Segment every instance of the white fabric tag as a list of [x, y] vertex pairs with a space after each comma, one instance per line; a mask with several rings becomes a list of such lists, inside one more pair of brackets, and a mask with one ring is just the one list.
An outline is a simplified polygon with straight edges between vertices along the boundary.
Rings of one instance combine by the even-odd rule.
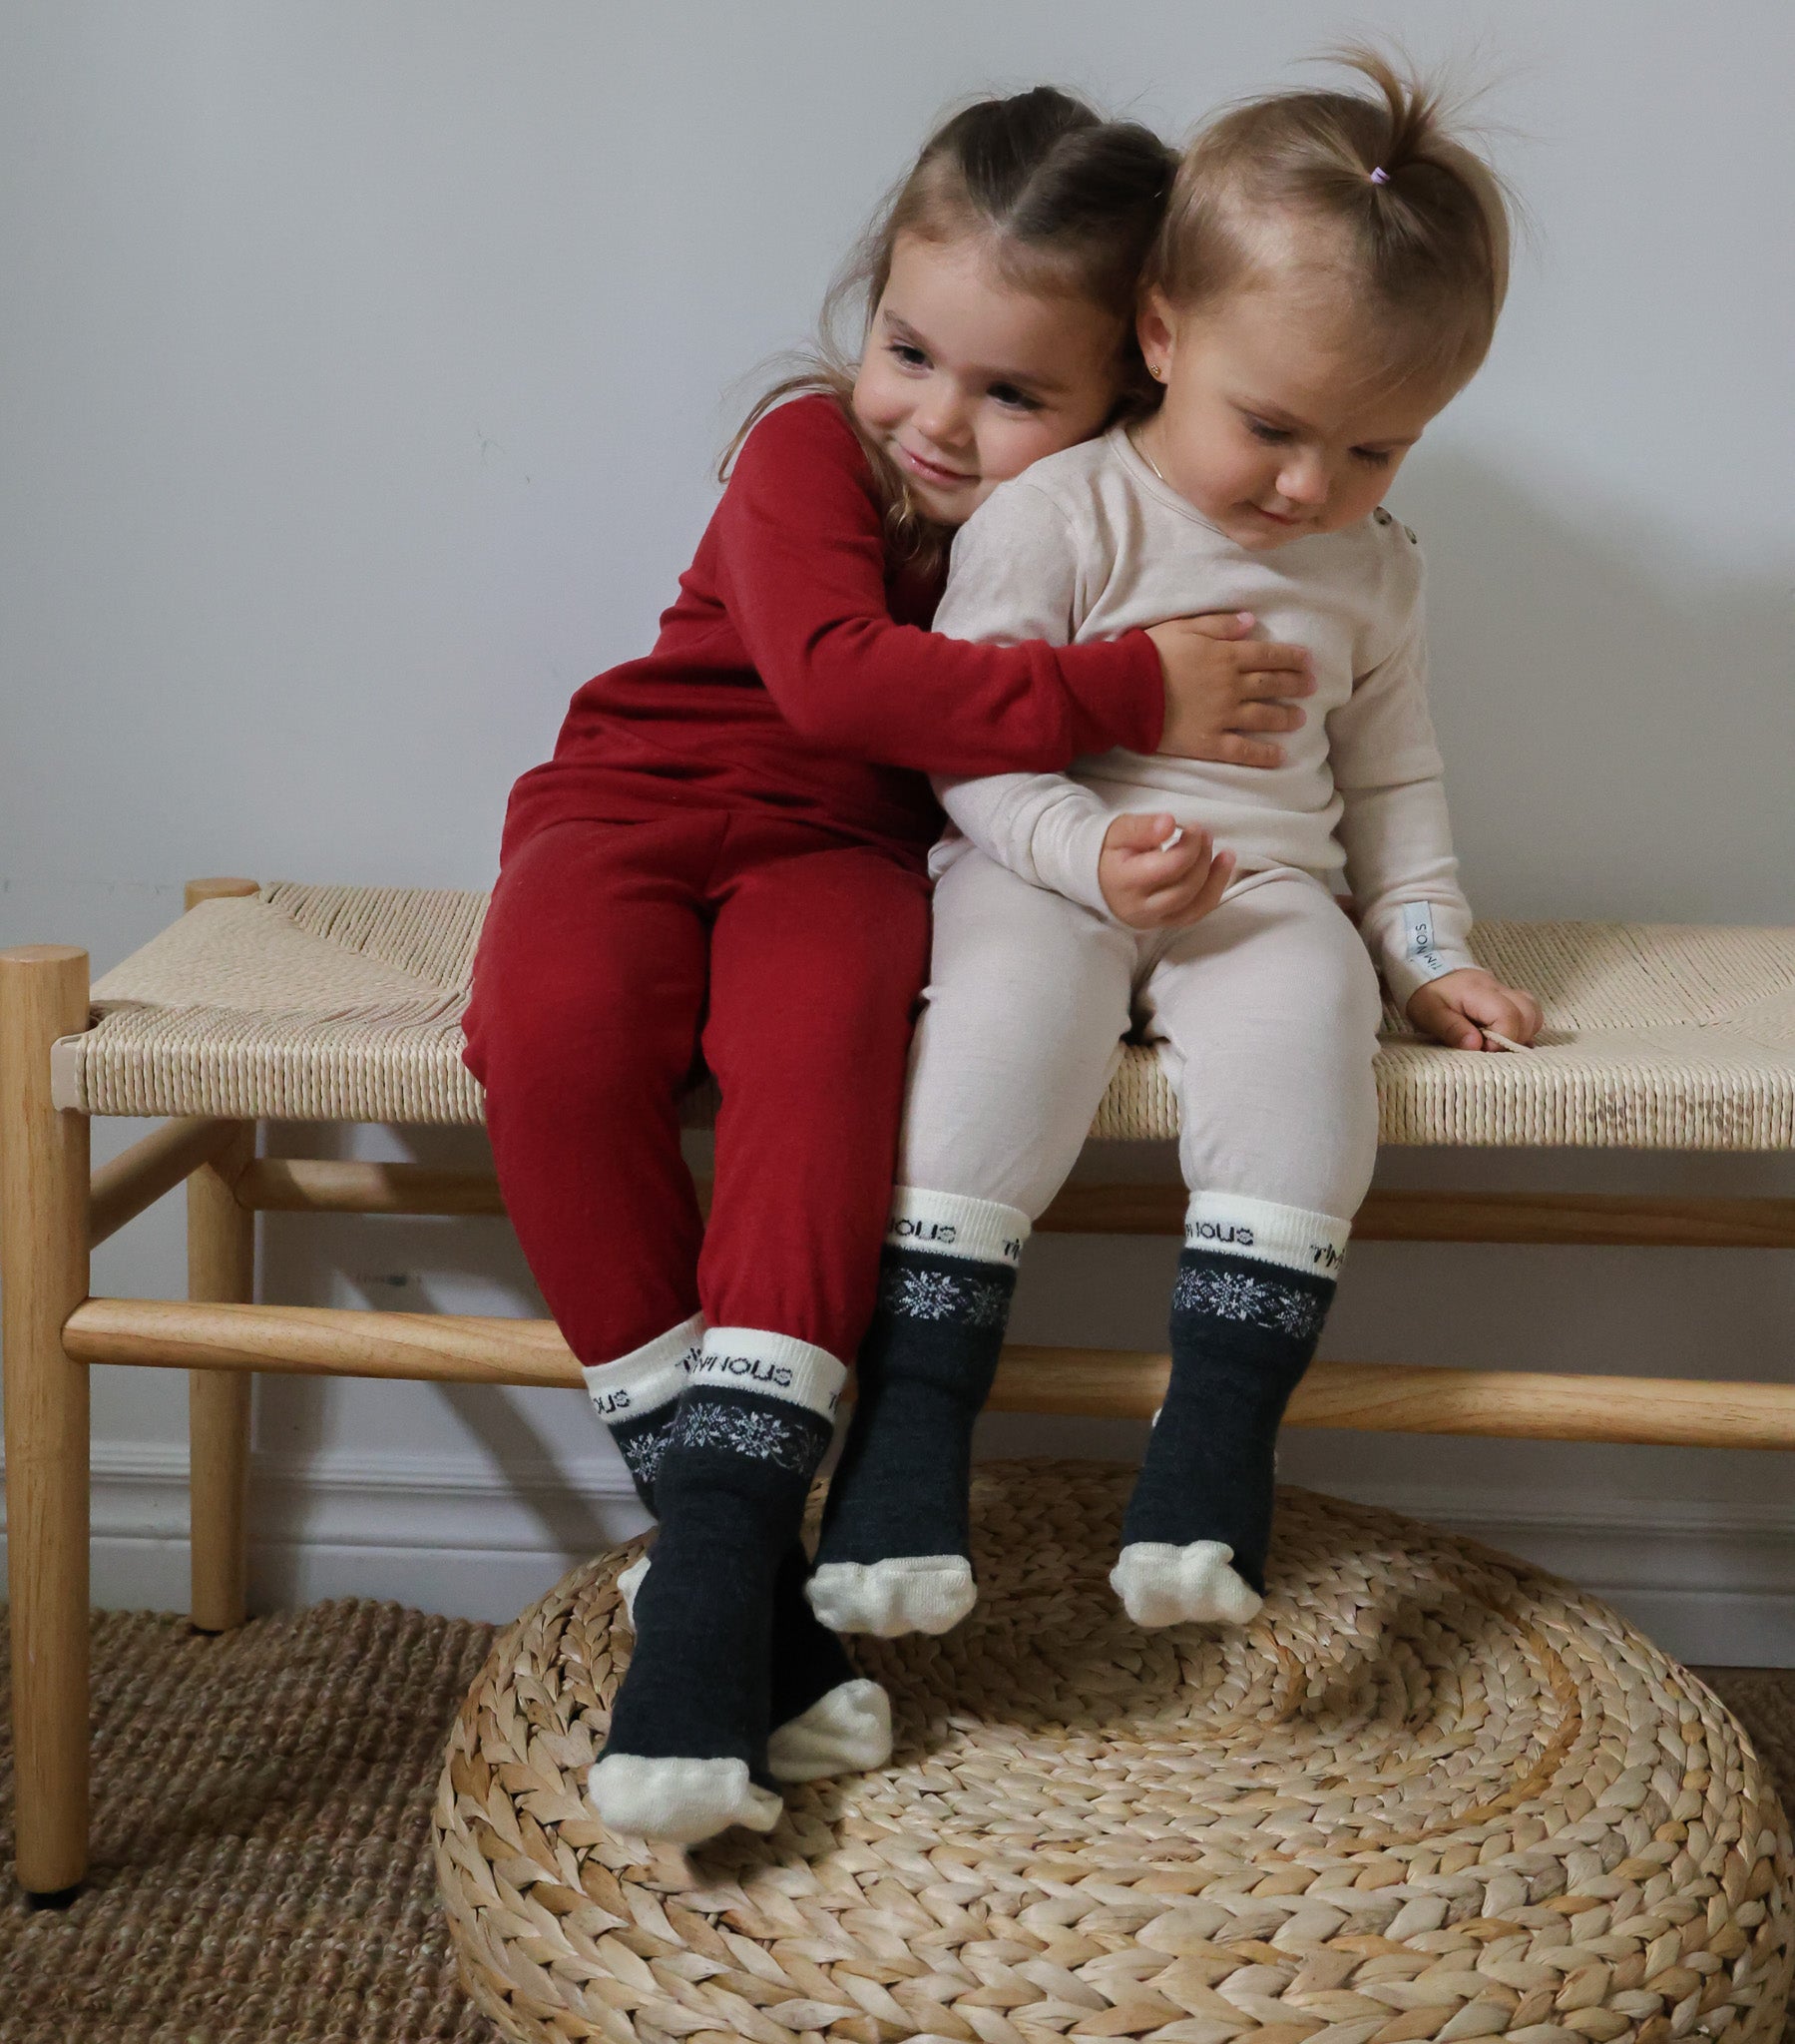
[[1442, 976], [1452, 969], [1435, 948], [1435, 912], [1431, 903], [1406, 903], [1403, 908], [1404, 958], [1426, 981]]

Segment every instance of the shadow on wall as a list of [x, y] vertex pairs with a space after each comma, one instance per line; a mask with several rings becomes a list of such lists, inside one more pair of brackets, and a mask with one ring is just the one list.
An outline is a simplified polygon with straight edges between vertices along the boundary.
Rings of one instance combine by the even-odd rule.
[[[508, 1539], [574, 1557], [606, 1551], [631, 1529], [619, 1525], [618, 1500], [629, 1495], [627, 1473], [581, 1391], [526, 1391], [459, 1382], [337, 1382], [321, 1377], [263, 1375], [256, 1384], [255, 1445], [292, 1516], [286, 1525], [268, 1523], [258, 1565], [258, 1593], [279, 1606], [297, 1600], [307, 1468], [354, 1457], [357, 1448], [453, 1471], [473, 1456], [480, 1479], [496, 1478], [525, 1521]], [[547, 1313], [514, 1237], [503, 1221], [273, 1216], [262, 1223], [262, 1296], [296, 1302], [364, 1308], [542, 1317]], [[491, 1151], [481, 1130], [420, 1128], [376, 1132], [290, 1127], [277, 1131], [274, 1146], [283, 1155], [334, 1156], [369, 1153], [370, 1136], [382, 1153], [446, 1168], [491, 1170]], [[616, 1469], [599, 1495], [585, 1495], [568, 1461]]]
[[1753, 923], [1795, 921], [1795, 812], [1786, 795], [1795, 750], [1795, 561], [1740, 580], [1685, 534], [1668, 532], [1615, 503], [1555, 504], [1498, 469], [1446, 448], [1405, 471], [1394, 495], [1427, 553], [1434, 708], [1447, 765], [1457, 838], [1474, 901], [1487, 914]]

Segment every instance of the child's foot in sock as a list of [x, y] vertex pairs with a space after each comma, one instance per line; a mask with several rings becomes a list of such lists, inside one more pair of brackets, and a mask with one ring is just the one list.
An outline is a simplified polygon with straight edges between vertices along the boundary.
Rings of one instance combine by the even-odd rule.
[[[771, 1642], [768, 1771], [775, 1782], [795, 1784], [883, 1768], [892, 1751], [891, 1708], [887, 1693], [875, 1682], [857, 1676], [840, 1641], [817, 1620], [805, 1597], [808, 1562], [801, 1543], [794, 1543], [782, 1558], [775, 1581]], [[650, 1555], [643, 1555], [617, 1578], [626, 1618], [633, 1628], [635, 1598], [650, 1569]]]
[[637, 1650], [614, 1702], [607, 1747], [589, 1777], [589, 1793], [603, 1820], [617, 1830], [690, 1844], [734, 1823], [768, 1830], [780, 1812], [768, 1766], [774, 1590], [782, 1558], [795, 1540], [809, 1483], [830, 1439], [829, 1416], [846, 1373], [835, 1357], [790, 1337], [751, 1328], [710, 1329], [687, 1383], [653, 1486], [663, 1525], [653, 1565], [639, 1588]]
[[[857, 1676], [840, 1642], [818, 1623], [803, 1594], [808, 1567], [801, 1544], [796, 1542], [781, 1561], [775, 1581], [770, 1676], [771, 1729], [767, 1766], [774, 1781], [798, 1783], [883, 1767], [891, 1755], [890, 1701], [880, 1686]], [[586, 1368], [585, 1374], [594, 1405], [619, 1444], [645, 1508], [655, 1510], [654, 1484], [690, 1366], [702, 1350], [702, 1318], [696, 1315], [662, 1337], [614, 1363]], [[634, 1601], [651, 1563], [645, 1554], [618, 1578], [627, 1621], [634, 1628]]]
[[1110, 1580], [1131, 1618], [1145, 1628], [1188, 1622], [1246, 1623], [1262, 1603], [1273, 1506], [1276, 1434], [1289, 1397], [1313, 1357], [1349, 1232], [1348, 1225], [1322, 1215], [1234, 1196], [1196, 1195], [1190, 1203], [1171, 1315], [1171, 1376], [1123, 1522], [1123, 1549]]
[[880, 1684], [857, 1676], [840, 1640], [817, 1620], [805, 1596], [810, 1564], [801, 1543], [794, 1541], [782, 1558], [775, 1581], [772, 1625], [770, 1714], [773, 1729], [768, 1742], [768, 1770], [775, 1782], [796, 1784], [882, 1768], [890, 1759], [892, 1744], [891, 1702]]
[[879, 1301], [857, 1361], [856, 1401], [840, 1462], [832, 1478], [808, 1597], [813, 1611], [832, 1630], [882, 1636], [945, 1632], [967, 1615], [976, 1598], [970, 1554], [968, 1499], [973, 1425], [987, 1398], [1001, 1349], [1019, 1258], [1031, 1224], [1020, 1211], [994, 1203], [901, 1187], [882, 1261]]
[[1244, 1624], [1257, 1614], [1264, 1599], [1232, 1568], [1233, 1551], [1226, 1543], [1202, 1539], [1185, 1545], [1138, 1541], [1125, 1545], [1110, 1576], [1111, 1583], [1133, 1622], [1146, 1629], [1190, 1622]]

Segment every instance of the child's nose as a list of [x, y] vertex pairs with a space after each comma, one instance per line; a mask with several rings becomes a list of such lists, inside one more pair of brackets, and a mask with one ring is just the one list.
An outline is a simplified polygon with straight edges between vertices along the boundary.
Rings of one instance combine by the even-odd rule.
[[916, 422], [920, 430], [934, 443], [943, 447], [957, 444], [966, 437], [968, 426], [968, 409], [961, 393], [949, 386], [931, 386], [918, 406]]
[[1284, 463], [1278, 478], [1278, 490], [1288, 501], [1317, 507], [1326, 501], [1329, 485], [1325, 464], [1314, 454], [1304, 453]]

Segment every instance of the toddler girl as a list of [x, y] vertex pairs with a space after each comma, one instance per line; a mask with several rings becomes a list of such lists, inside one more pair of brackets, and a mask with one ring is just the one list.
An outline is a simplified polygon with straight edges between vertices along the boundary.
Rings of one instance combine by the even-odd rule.
[[[636, 1602], [637, 1645], [590, 1788], [600, 1814], [618, 1829], [690, 1842], [737, 1821], [766, 1829], [781, 1807], [770, 1784], [881, 1762], [890, 1746], [884, 1695], [854, 1673], [804, 1604], [799, 1519], [845, 1372], [872, 1309], [896, 1146], [908, 1038], [927, 953], [927, 853], [940, 817], [923, 774], [1054, 768], [1103, 749], [1230, 752], [1295, 715], [1261, 699], [1301, 693], [1298, 651], [1235, 644], [1195, 619], [1083, 647], [971, 647], [929, 634], [944, 534], [1028, 463], [1100, 432], [1145, 384], [1130, 323], [1139, 265], [1159, 221], [1172, 165], [1156, 138], [1046, 89], [969, 108], [935, 135], [870, 236], [857, 270], [871, 313], [864, 360], [751, 419], [719, 503], [652, 654], [601, 675], [576, 695], [553, 758], [515, 788], [467, 1026], [469, 1064], [484, 1083], [498, 1178], [533, 1271], [662, 1530]], [[721, 1086], [708, 1228], [679, 1153], [677, 1103], [700, 1057]]]
[[[1444, 129], [1437, 98], [1364, 52], [1348, 56], [1379, 92], [1276, 95], [1210, 122], [1182, 161], [1149, 273], [1138, 336], [1164, 397], [1156, 412], [1044, 462], [999, 491], [958, 537], [938, 628], [988, 644], [1045, 638], [1086, 645], [1171, 611], [1235, 606], [1314, 655], [1317, 710], [1274, 772], [1150, 759], [1125, 748], [1084, 758], [1070, 771], [938, 782], [955, 829], [939, 850], [932, 980], [917, 1036], [880, 1303], [859, 1363], [859, 1400], [829, 1500], [810, 1599], [838, 1630], [943, 1632], [972, 1606], [965, 1509], [972, 1423], [990, 1388], [1023, 1242], [1074, 1163], [1132, 1021], [1143, 1022], [1177, 1087], [1188, 1210], [1171, 1317], [1171, 1378], [1126, 1515], [1114, 1585], [1137, 1624], [1249, 1619], [1263, 1593], [1276, 1431], [1289, 1395], [1312, 1357], [1377, 1145], [1374, 1045], [1381, 1006], [1373, 955], [1414, 1025], [1459, 1048], [1533, 1038], [1538, 1005], [1475, 966], [1426, 702], [1420, 550], [1378, 501], [1426, 425], [1482, 363], [1507, 285], [1507, 220], [1495, 178]], [[1361, 912], [1357, 932], [1331, 896], [1342, 871]]]

